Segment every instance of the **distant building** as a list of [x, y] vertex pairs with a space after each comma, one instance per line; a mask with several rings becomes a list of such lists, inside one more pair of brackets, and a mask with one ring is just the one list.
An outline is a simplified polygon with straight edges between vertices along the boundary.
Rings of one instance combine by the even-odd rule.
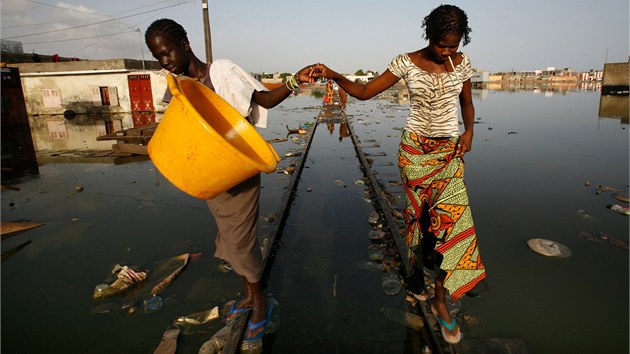
[[166, 77], [157, 62], [145, 62], [144, 66], [150, 70], [142, 69], [142, 61], [125, 59], [8, 64], [19, 68], [26, 109], [36, 151], [47, 150], [82, 149], [90, 148], [105, 149], [111, 147], [111, 142], [105, 141], [96, 142], [97, 137], [126, 129], [153, 124], [157, 119], [157, 113], [164, 112], [167, 106], [162, 100], [166, 85]]
[[365, 75], [344, 75], [347, 79], [353, 82], [361, 81], [362, 82], [366, 83], [374, 79], [376, 75], [378, 74], [372, 71], [368, 71]]
[[489, 82], [490, 80], [490, 73], [487, 71], [476, 71], [472, 74], [474, 75], [471, 78], [471, 82], [474, 83], [480, 83]]

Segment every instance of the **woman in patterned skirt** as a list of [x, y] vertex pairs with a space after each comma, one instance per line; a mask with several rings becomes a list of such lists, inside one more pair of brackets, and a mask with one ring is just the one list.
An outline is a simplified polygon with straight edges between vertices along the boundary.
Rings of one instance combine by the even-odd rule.
[[[476, 234], [463, 178], [464, 170], [463, 156], [472, 149], [474, 114], [470, 77], [474, 74], [468, 56], [457, 51], [461, 42], [465, 45], [470, 42], [467, 14], [456, 6], [442, 5], [433, 10], [424, 20], [422, 26], [425, 30], [425, 37], [429, 42], [425, 48], [409, 53], [400, 54], [393, 59], [383, 74], [366, 84], [353, 82], [322, 64], [318, 65], [312, 76], [332, 79], [351, 96], [363, 100], [369, 99], [389, 88], [402, 79], [406, 83], [410, 96], [410, 113], [403, 131], [398, 156], [400, 169], [406, 195], [405, 219], [406, 223], [405, 237], [409, 247], [409, 290], [422, 300], [428, 298], [424, 284], [423, 267], [435, 270], [435, 295], [431, 308], [440, 323], [442, 336], [448, 343], [458, 343], [462, 336], [458, 325], [447, 309], [446, 300], [448, 294], [453, 302], [477, 286], [483, 284], [485, 269], [478, 251]], [[464, 132], [460, 133], [458, 122], [458, 100], [464, 124]]]

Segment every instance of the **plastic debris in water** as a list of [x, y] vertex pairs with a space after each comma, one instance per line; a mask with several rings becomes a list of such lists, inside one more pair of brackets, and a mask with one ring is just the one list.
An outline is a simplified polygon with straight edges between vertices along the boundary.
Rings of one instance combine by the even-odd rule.
[[158, 297], [157, 295], [143, 301], [143, 309], [144, 313], [148, 313], [155, 312], [161, 309], [163, 305], [163, 300], [159, 295]]
[[203, 324], [215, 319], [219, 318], [219, 310], [217, 306], [209, 310], [195, 313], [185, 316], [179, 317], [175, 322], [176, 325], [198, 325]]
[[361, 179], [359, 179], [353, 182], [356, 186], [363, 186], [365, 185], [365, 181]]
[[376, 262], [381, 262], [384, 260], [385, 256], [384, 252], [381, 250], [371, 253], [369, 257], [371, 261]]
[[623, 206], [618, 204], [614, 204], [612, 205], [608, 205], [607, 207], [612, 210], [621, 214], [626, 215], [630, 215], [630, 208], [627, 206]]
[[374, 225], [378, 223], [380, 217], [378, 213], [379, 212], [373, 211], [370, 215], [368, 219], [368, 223], [372, 225]]
[[383, 231], [379, 229], [371, 229], [369, 233], [369, 239], [373, 241], [376, 241], [381, 240], [385, 237], [386, 233]]
[[371, 270], [376, 271], [383, 271], [387, 268], [386, 267], [384, 264], [371, 261], [370, 261], [366, 263], [366, 267]]
[[117, 278], [110, 286], [102, 286], [105, 284], [100, 284], [95, 287], [93, 295], [93, 299], [97, 300], [98, 299], [105, 298], [121, 294], [125, 292], [132, 287], [146, 280], [148, 276], [148, 273], [144, 271], [136, 271], [126, 266], [117, 265], [113, 270], [113, 273], [116, 274]]
[[334, 181], [335, 183], [336, 184], [345, 188], [348, 186], [341, 180], [338, 179]]
[[221, 272], [226, 273], [232, 271], [232, 267], [230, 263], [226, 261], [222, 261], [218, 266], [218, 268]]
[[529, 248], [533, 251], [542, 255], [553, 257], [567, 258], [573, 255], [569, 248], [564, 245], [557, 242], [545, 239], [538, 238], [534, 238], [527, 241]]
[[187, 253], [171, 258], [175, 261], [181, 262], [183, 264], [172, 273], [161, 281], [161, 282], [154, 286], [150, 293], [153, 295], [157, 295], [160, 293], [174, 281], [184, 269], [187, 265], [190, 258], [190, 253]]
[[271, 222], [275, 221], [276, 217], [276, 215], [275, 213], [271, 213], [262, 217], [262, 220], [266, 222]]
[[384, 275], [382, 279], [382, 286], [385, 293], [389, 295], [396, 295], [401, 292], [402, 288], [402, 285], [397, 275], [392, 273], [387, 273], [389, 274]]
[[217, 354], [221, 352], [231, 332], [231, 326], [227, 325], [229, 326], [225, 326], [215, 333], [209, 340], [204, 343], [199, 350], [198, 354]]

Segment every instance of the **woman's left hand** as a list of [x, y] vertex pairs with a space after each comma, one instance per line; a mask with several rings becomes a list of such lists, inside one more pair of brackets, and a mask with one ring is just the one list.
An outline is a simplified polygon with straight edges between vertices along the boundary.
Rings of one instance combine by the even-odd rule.
[[456, 155], [460, 157], [463, 157], [465, 153], [471, 151], [472, 147], [472, 133], [470, 132], [464, 132], [460, 137], [456, 147]]

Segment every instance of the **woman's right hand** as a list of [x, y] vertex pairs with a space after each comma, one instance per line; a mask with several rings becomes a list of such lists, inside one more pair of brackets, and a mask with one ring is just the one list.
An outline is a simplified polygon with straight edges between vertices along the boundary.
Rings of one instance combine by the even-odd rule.
[[312, 65], [312, 67], [313, 67], [310, 73], [310, 77], [311, 77], [315, 79], [320, 78], [335, 79], [337, 73], [323, 64], [319, 63]]

